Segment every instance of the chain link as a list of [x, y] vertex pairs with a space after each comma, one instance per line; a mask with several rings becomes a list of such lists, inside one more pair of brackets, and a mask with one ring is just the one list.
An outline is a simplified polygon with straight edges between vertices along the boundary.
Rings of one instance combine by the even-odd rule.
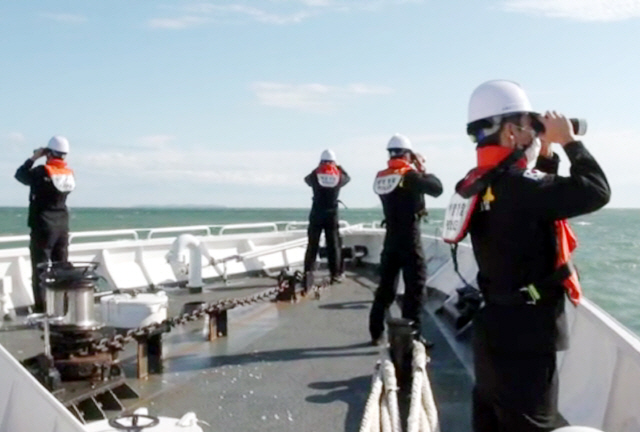
[[[241, 306], [246, 306], [258, 303], [275, 297], [279, 294], [286, 292], [289, 288], [291, 281], [286, 279], [278, 279], [279, 286], [254, 295], [238, 298], [224, 299], [203, 305], [190, 312], [166, 319], [159, 323], [153, 323], [145, 326], [127, 330], [125, 333], [103, 338], [95, 342], [91, 345], [90, 349], [99, 352], [113, 352], [123, 350], [125, 345], [134, 341], [147, 338], [160, 332], [168, 332], [178, 326], [201, 319], [206, 315], [214, 315]], [[296, 292], [296, 294], [302, 294], [313, 293], [315, 299], [319, 299], [321, 292], [327, 287], [326, 283], [319, 286], [315, 285], [309, 289]]]

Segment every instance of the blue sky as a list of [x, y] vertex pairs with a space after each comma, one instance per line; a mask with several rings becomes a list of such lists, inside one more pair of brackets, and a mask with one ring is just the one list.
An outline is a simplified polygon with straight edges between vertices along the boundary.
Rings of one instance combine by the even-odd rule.
[[427, 168], [441, 178], [446, 190], [441, 198], [427, 200], [431, 207], [445, 207], [456, 183], [475, 162], [474, 147], [465, 134], [468, 97], [476, 86], [489, 79], [506, 78], [523, 84], [536, 110], [554, 109], [589, 120], [589, 131], [583, 141], [605, 168], [614, 192], [609, 207], [640, 207], [639, 137], [640, 61], [636, 48], [640, 39], [640, 0], [485, 0], [481, 1], [361, 0], [329, 0], [139, 1], [107, 0], [0, 2], [0, 129], [2, 206], [27, 206], [27, 189], [12, 178], [17, 167], [55, 133], [68, 137], [72, 147], [68, 160], [77, 175], [78, 186], [69, 199], [69, 206], [218, 205], [246, 207], [308, 207], [311, 192], [301, 179], [314, 168], [323, 149], [332, 148], [353, 179], [340, 196], [349, 207], [373, 207], [379, 202], [371, 187], [376, 172], [386, 166], [386, 142], [395, 131], [407, 135], [427, 160]]

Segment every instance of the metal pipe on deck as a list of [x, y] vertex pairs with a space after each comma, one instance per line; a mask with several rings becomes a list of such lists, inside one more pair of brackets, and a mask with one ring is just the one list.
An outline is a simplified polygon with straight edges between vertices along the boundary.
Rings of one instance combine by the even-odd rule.
[[176, 239], [167, 255], [167, 260], [172, 264], [180, 263], [180, 257], [184, 254], [185, 250], [189, 249], [189, 263], [187, 288], [193, 293], [202, 292], [202, 288], [204, 284], [202, 278], [202, 262], [201, 257], [204, 256], [209, 262], [213, 262], [213, 258], [210, 255], [206, 247], [201, 241], [191, 234], [182, 234]]

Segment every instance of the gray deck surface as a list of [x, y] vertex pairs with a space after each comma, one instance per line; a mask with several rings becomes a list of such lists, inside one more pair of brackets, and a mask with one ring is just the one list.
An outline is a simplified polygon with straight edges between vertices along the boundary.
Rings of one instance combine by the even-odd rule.
[[[311, 432], [358, 431], [375, 364], [381, 353], [381, 348], [370, 346], [367, 322], [375, 281], [369, 272], [358, 273], [349, 273], [345, 282], [326, 288], [318, 301], [308, 296], [295, 304], [265, 302], [258, 305], [234, 309], [229, 314], [229, 336], [210, 343], [205, 341], [202, 321], [179, 327], [164, 337], [165, 371], [146, 380], [127, 379], [142, 397], [127, 404], [129, 409], [144, 405], [153, 414], [177, 418], [189, 411], [194, 411], [200, 419], [210, 424], [204, 431], [307, 431]], [[470, 410], [471, 378], [454, 353], [430, 314], [426, 313], [423, 334], [437, 344], [431, 351], [429, 371], [441, 419], [441, 432], [465, 432], [470, 430]], [[232, 282], [230, 286], [215, 288], [215, 292], [204, 295], [205, 299], [247, 296], [274, 285], [274, 281], [266, 278]], [[37, 332], [29, 330], [18, 332], [0, 332], [0, 342], [18, 357], [25, 357], [40, 344]], [[123, 356], [126, 370], [132, 376], [133, 362], [125, 357], [133, 351], [130, 346]], [[31, 340], [27, 349], [16, 340], [19, 334]], [[170, 316], [179, 312], [181, 301], [170, 309]], [[195, 301], [197, 297], [184, 294], [184, 301]]]

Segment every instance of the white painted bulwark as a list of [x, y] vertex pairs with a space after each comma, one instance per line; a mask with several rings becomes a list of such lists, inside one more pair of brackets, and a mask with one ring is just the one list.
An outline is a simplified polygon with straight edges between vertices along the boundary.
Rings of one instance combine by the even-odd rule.
[[46, 389], [15, 359], [0, 345], [0, 432], [85, 432], [83, 425]]

